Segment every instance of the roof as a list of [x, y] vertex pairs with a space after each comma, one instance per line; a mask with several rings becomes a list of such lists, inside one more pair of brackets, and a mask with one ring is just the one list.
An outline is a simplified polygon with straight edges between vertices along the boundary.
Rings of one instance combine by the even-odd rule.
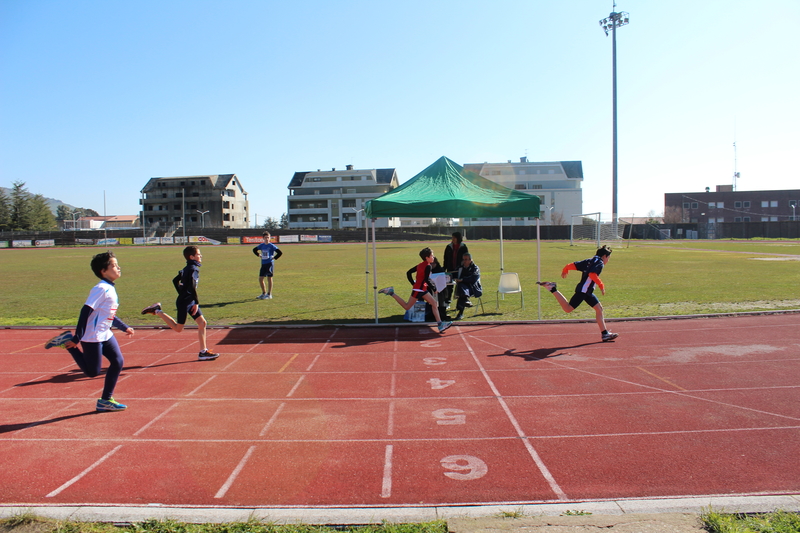
[[382, 217], [491, 218], [512, 217], [529, 217], [538, 218], [540, 214], [538, 197], [508, 188], [491, 181], [465, 169], [444, 156], [399, 187], [366, 203], [366, 217]]
[[165, 180], [173, 181], [182, 180], [189, 180], [208, 179], [211, 183], [212, 187], [217, 188], [226, 188], [233, 179], [237, 179], [237, 184], [239, 188], [243, 190], [243, 188], [236, 174], [220, 174], [216, 175], [200, 175], [186, 176], [164, 177], [155, 177], [151, 178], [140, 192], [148, 192], [154, 188], [155, 188], [157, 182]]
[[303, 185], [303, 181], [308, 174], [313, 173], [322, 175], [332, 173], [350, 172], [357, 173], [362, 173], [366, 171], [374, 171], [377, 184], [391, 184], [393, 176], [395, 176], [396, 168], [385, 168], [383, 169], [365, 169], [326, 171], [309, 171], [295, 172], [287, 188], [299, 187]]

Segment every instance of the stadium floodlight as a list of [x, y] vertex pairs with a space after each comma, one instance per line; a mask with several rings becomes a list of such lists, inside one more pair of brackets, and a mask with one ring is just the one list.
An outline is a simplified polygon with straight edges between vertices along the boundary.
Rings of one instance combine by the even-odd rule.
[[614, 2], [612, 7], [613, 11], [608, 16], [599, 22], [607, 37], [610, 30], [612, 37], [612, 138], [612, 218], [613, 230], [615, 234], [618, 220], [618, 197], [617, 174], [618, 163], [617, 160], [617, 104], [616, 61], [616, 28], [629, 24], [629, 14], [626, 12], [616, 12], [616, 3]]

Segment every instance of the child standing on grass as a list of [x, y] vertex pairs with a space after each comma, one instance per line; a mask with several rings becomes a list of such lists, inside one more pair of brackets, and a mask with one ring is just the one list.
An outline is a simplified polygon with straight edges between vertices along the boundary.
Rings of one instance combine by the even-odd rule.
[[[451, 326], [453, 322], [445, 322], [441, 320], [437, 302], [432, 293], [435, 291], [435, 286], [430, 277], [432, 266], [435, 260], [434, 254], [430, 248], [425, 248], [419, 252], [422, 262], [408, 270], [407, 275], [409, 282], [413, 284], [412, 292], [411, 296], [407, 302], [395, 293], [393, 287], [387, 287], [379, 290], [378, 292], [391, 296], [402, 306], [404, 310], [409, 310], [418, 301], [425, 301], [431, 305], [433, 314], [437, 324], [439, 333], [443, 332]], [[412, 273], [416, 276], [412, 278]]]
[[[270, 242], [271, 234], [266, 230], [262, 236], [264, 242], [253, 248], [253, 253], [257, 256], [261, 258], [261, 267], [259, 275], [259, 283], [261, 288], [262, 294], [256, 297], [256, 299], [272, 299], [274, 264], [282, 255], [282, 251], [274, 244]], [[268, 289], [265, 283], [265, 277], [268, 281]]]
[[610, 332], [606, 329], [602, 305], [593, 293], [595, 285], [600, 288], [602, 294], [605, 295], [604, 285], [599, 276], [604, 266], [609, 261], [612, 250], [605, 245], [596, 251], [595, 256], [581, 261], [567, 264], [562, 270], [561, 277], [566, 279], [569, 271], [574, 270], [582, 272], [582, 277], [575, 289], [575, 293], [569, 301], [557, 290], [557, 284], [553, 282], [536, 282], [551, 291], [566, 313], [570, 313], [584, 301], [595, 309], [596, 321], [601, 331], [602, 342], [608, 342], [618, 337], [617, 333]]
[[[104, 252], [93, 257], [90, 264], [93, 272], [100, 280], [91, 290], [80, 313], [74, 335], [68, 332], [55, 337], [46, 343], [45, 348], [59, 347], [66, 348], [84, 374], [89, 377], [95, 377], [101, 373], [102, 356], [109, 360], [102, 395], [96, 402], [96, 411], [118, 411], [125, 410], [127, 406], [114, 400], [113, 395], [124, 361], [119, 345], [111, 330], [112, 326], [124, 332], [131, 338], [134, 334], [134, 330], [122, 322], [116, 315], [119, 304], [118, 297], [114, 283], [121, 275], [121, 269], [113, 252]], [[81, 343], [82, 351], [77, 345]]]
[[179, 295], [176, 300], [177, 314], [177, 321], [162, 311], [160, 302], [147, 307], [140, 312], [144, 314], [151, 314], [159, 316], [171, 329], [177, 332], [183, 331], [188, 314], [194, 319], [198, 327], [198, 336], [200, 347], [198, 360], [212, 360], [218, 358], [220, 354], [207, 349], [206, 336], [207, 323], [199, 306], [199, 298], [196, 291], [199, 280], [199, 270], [202, 263], [202, 254], [197, 246], [189, 245], [182, 251], [187, 262], [185, 266], [172, 281]]

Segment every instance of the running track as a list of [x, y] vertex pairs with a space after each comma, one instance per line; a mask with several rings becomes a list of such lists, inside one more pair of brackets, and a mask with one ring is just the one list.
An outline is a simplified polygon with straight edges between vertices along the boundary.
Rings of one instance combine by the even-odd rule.
[[57, 332], [52, 329], [0, 329], [0, 506], [145, 505], [216, 507], [389, 507], [476, 504], [566, 502], [715, 495], [783, 495], [800, 493], [800, 314], [614, 322], [619, 340], [602, 344], [593, 322], [457, 325], [442, 335], [419, 325], [343, 327], [209, 329], [209, 343], [224, 355], [215, 361], [197, 362], [194, 330], [179, 335], [165, 329], [138, 328], [133, 341], [119, 335], [126, 363], [115, 397], [130, 406], [126, 412], [95, 414], [94, 403], [102, 388], [102, 378], [83, 378], [64, 350], [43, 350], [43, 343]]

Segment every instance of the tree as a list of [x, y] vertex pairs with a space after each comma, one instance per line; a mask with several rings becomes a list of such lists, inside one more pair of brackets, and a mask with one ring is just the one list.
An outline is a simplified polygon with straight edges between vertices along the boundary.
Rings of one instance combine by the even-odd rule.
[[288, 229], [289, 227], [289, 222], [288, 215], [284, 212], [281, 216], [279, 225], [281, 230], [282, 229]]
[[5, 231], [10, 229], [11, 217], [11, 203], [10, 199], [3, 190], [0, 190], [0, 231]]
[[267, 217], [265, 222], [262, 227], [267, 230], [272, 231], [279, 229], [279, 221], [273, 217]]
[[27, 229], [38, 231], [47, 231], [57, 229], [57, 223], [53, 214], [44, 197], [40, 193], [30, 197], [30, 225]]
[[665, 209], [664, 216], [664, 222], [670, 224], [682, 223], [682, 208], [678, 206], [670, 206]]
[[10, 230], [16, 230], [29, 229], [31, 222], [31, 209], [30, 194], [25, 187], [25, 182], [14, 182], [12, 186], [11, 200]]

